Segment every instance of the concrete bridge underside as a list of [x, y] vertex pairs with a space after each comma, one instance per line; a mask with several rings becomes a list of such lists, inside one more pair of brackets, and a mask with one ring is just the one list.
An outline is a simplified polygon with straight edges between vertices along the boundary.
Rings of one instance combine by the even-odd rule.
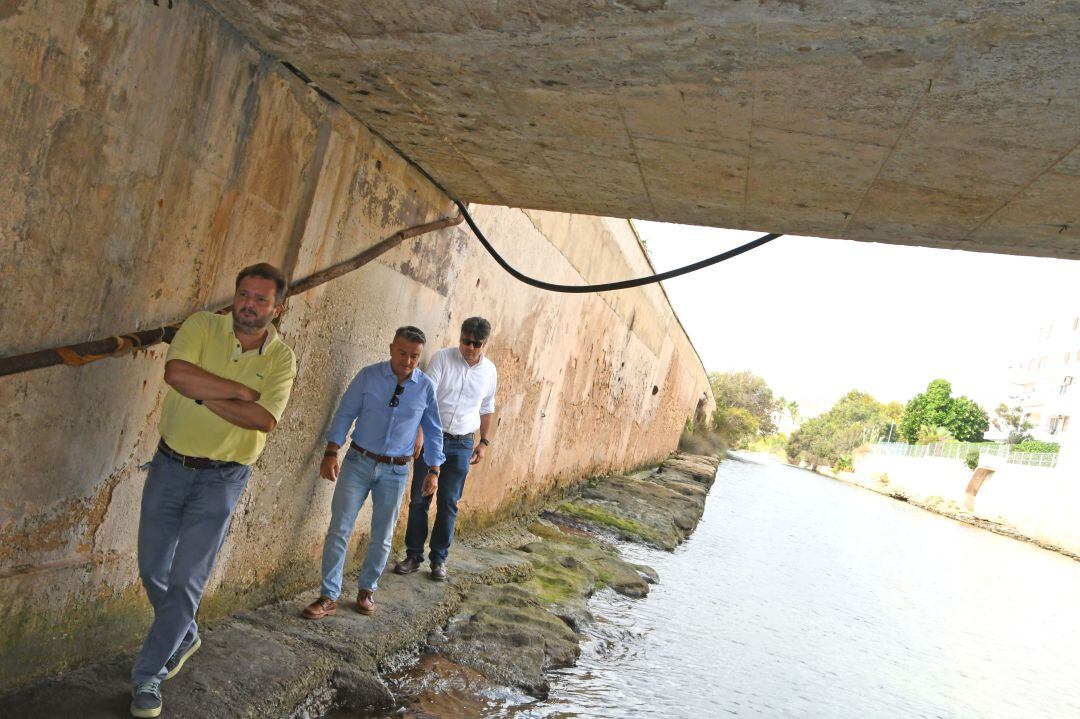
[[446, 0], [206, 0], [233, 25], [272, 55], [288, 62], [461, 199], [483, 203], [849, 239], [1080, 259], [1080, 2], [979, 0], [952, 3], [782, 0]]

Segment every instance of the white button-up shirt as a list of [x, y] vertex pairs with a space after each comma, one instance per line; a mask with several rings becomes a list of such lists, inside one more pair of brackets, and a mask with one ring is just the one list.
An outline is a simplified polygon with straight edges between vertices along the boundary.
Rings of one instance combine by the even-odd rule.
[[495, 365], [484, 356], [476, 365], [469, 365], [456, 346], [434, 352], [424, 373], [435, 383], [437, 400], [444, 432], [457, 435], [473, 434], [479, 429], [481, 415], [492, 414], [495, 409], [494, 399], [497, 385], [497, 371]]

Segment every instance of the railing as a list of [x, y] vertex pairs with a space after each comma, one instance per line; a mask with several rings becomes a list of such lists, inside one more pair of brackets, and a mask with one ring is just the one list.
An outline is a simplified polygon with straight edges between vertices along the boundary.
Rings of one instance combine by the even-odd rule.
[[1056, 467], [1058, 458], [1058, 453], [1048, 453], [1012, 452], [1007, 455], [1006, 461], [1011, 464], [1051, 468]]
[[952, 442], [920, 445], [912, 445], [901, 443], [874, 443], [870, 445], [870, 453], [877, 454], [917, 458], [932, 457], [964, 459], [972, 449], [978, 449], [980, 456], [980, 463], [983, 455], [1003, 457], [1007, 463], [1027, 466], [1048, 467], [1056, 467], [1058, 457], [1058, 453], [1036, 453], [1011, 451], [1010, 445], [1004, 444], [969, 443]]

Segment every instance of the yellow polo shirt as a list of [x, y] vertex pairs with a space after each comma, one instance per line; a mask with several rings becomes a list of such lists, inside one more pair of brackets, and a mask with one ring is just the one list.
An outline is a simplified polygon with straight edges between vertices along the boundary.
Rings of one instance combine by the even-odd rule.
[[[182, 324], [170, 346], [166, 360], [184, 360], [216, 375], [239, 382], [261, 393], [259, 404], [279, 421], [288, 401], [296, 369], [295, 354], [278, 336], [273, 325], [268, 326], [268, 334], [261, 347], [244, 352], [234, 333], [232, 316], [201, 311], [194, 314]], [[158, 428], [162, 437], [171, 448], [182, 454], [250, 465], [256, 461], [265, 445], [266, 432], [240, 428], [221, 418], [205, 407], [170, 388], [166, 395]]]

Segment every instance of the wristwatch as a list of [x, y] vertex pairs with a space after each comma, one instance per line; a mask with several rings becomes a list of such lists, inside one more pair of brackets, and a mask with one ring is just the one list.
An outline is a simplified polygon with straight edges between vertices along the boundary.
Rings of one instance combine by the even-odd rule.
[[427, 474], [432, 474], [436, 476], [440, 475], [439, 474], [439, 470], [433, 467], [429, 467]]
[[485, 446], [489, 446], [490, 445], [490, 441], [486, 438], [482, 437], [479, 441], [479, 443]]

